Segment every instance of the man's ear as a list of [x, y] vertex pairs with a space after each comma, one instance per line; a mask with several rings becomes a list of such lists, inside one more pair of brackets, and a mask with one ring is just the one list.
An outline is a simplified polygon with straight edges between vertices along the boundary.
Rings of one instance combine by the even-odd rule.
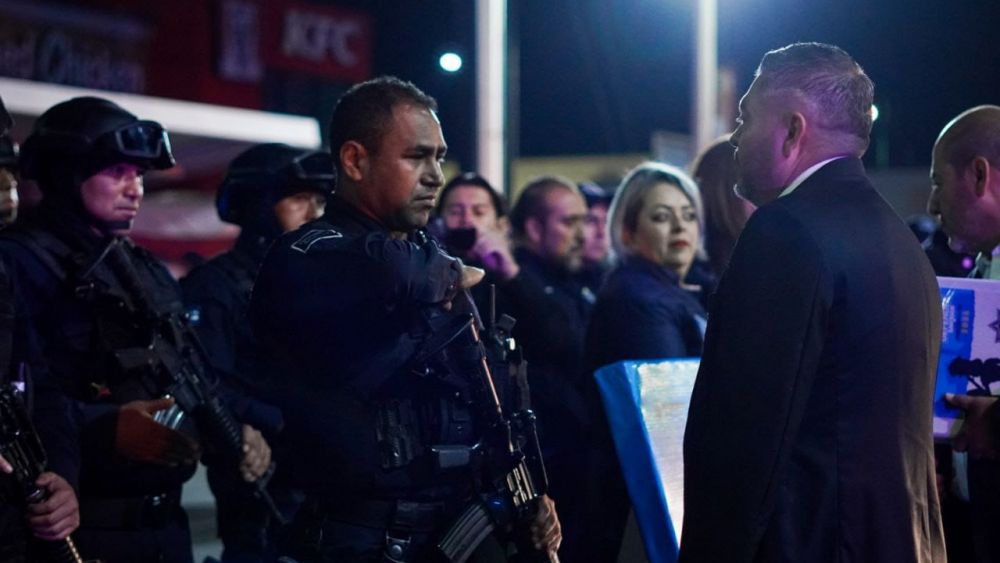
[[804, 115], [800, 112], [792, 112], [786, 116], [784, 123], [786, 127], [785, 137], [782, 146], [782, 152], [785, 157], [789, 157], [795, 149], [800, 146], [807, 127], [807, 122]]
[[970, 164], [970, 171], [973, 176], [975, 195], [979, 198], [983, 197], [990, 185], [992, 171], [989, 161], [984, 157], [980, 156], [976, 156]]
[[369, 154], [366, 148], [360, 143], [356, 141], [347, 141], [340, 148], [339, 156], [344, 174], [355, 182], [359, 182], [368, 174], [369, 166]]
[[536, 246], [540, 245], [543, 238], [544, 228], [541, 221], [535, 217], [530, 217], [525, 220], [524, 230], [528, 240], [534, 245]]

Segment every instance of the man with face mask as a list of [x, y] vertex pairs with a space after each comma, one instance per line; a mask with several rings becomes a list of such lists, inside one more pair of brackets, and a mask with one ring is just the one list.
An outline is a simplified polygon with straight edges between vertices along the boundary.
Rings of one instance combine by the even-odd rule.
[[[258, 374], [255, 369], [254, 352], [256, 348], [246, 316], [254, 280], [267, 248], [281, 235], [322, 216], [326, 202], [334, 187], [334, 169], [329, 153], [295, 148], [282, 143], [256, 145], [234, 158], [218, 191], [216, 200], [219, 217], [224, 221], [240, 226], [241, 230], [233, 249], [195, 268], [181, 282], [187, 307], [216, 371], [234, 387], [258, 397], [266, 396], [266, 374]], [[218, 530], [224, 546], [222, 561], [226, 563], [272, 561], [277, 555], [276, 546], [284, 529], [250, 493], [245, 484], [224, 468], [208, 467], [208, 482], [216, 498]], [[281, 413], [274, 407], [253, 399], [245, 399], [252, 422], [266, 434], [271, 444], [282, 427]], [[281, 464], [268, 486], [289, 517], [298, 504], [297, 493], [279, 483], [285, 477]]]
[[[161, 264], [127, 238], [143, 197], [143, 175], [149, 169], [166, 169], [174, 164], [167, 135], [158, 123], [140, 120], [111, 101], [86, 96], [57, 104], [39, 116], [21, 151], [21, 175], [37, 182], [44, 196], [40, 207], [0, 235], [0, 257], [12, 279], [16, 303], [13, 365], [30, 368], [38, 387], [61, 399], [35, 406], [35, 419], [53, 469], [66, 477], [78, 490], [82, 525], [75, 536], [81, 553], [108, 563], [142, 561], [191, 562], [191, 541], [186, 516], [180, 505], [181, 485], [193, 474], [200, 451], [199, 441], [154, 420], [154, 415], [173, 406], [175, 399], [163, 397], [162, 356], [153, 356], [154, 346], [181, 346], [167, 319], [183, 323], [184, 310], [178, 286]], [[243, 425], [244, 455], [241, 468], [246, 478], [256, 479], [269, 465], [269, 449], [257, 430]]]

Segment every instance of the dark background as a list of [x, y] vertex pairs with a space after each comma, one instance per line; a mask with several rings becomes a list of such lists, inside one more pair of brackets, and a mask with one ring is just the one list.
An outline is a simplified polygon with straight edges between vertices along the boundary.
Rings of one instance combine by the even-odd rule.
[[[523, 156], [640, 152], [648, 152], [651, 132], [658, 129], [686, 133], [690, 129], [693, 0], [510, 0], [512, 44], [520, 74], [519, 153]], [[818, 41], [836, 44], [851, 53], [873, 78], [880, 113], [867, 159], [870, 165], [928, 166], [933, 142], [942, 125], [961, 111], [976, 104], [1000, 102], [1000, 50], [992, 33], [1000, 18], [1000, 1], [719, 0], [719, 63], [736, 71], [738, 93], [745, 90], [764, 51], [798, 41]], [[375, 35], [374, 73], [394, 73], [410, 79], [439, 99], [445, 132], [455, 156], [464, 163], [472, 162], [475, 88], [473, 3], [468, 0], [405, 2], [336, 2], [368, 10], [373, 15]], [[446, 75], [437, 66], [438, 55], [449, 48], [461, 52], [466, 64], [456, 75]]]

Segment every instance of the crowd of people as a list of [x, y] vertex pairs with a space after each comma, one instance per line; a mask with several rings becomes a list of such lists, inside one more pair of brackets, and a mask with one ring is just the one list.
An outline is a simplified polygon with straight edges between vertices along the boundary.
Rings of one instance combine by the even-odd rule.
[[[434, 99], [409, 82], [384, 76], [354, 86], [339, 99], [328, 128], [330, 152], [263, 143], [233, 159], [215, 198], [220, 219], [242, 228], [232, 250], [201, 264], [178, 282], [128, 236], [143, 199], [143, 174], [175, 165], [166, 130], [103, 98], [74, 98], [48, 109], [17, 151], [3, 110], [0, 183], [14, 189], [18, 178], [38, 183], [42, 204], [9, 217], [0, 239], [0, 381], [17, 387], [45, 452], [42, 462], [26, 464], [7, 414], [0, 421], [0, 557], [1, 561], [45, 561], [55, 546], [107, 563], [192, 562], [191, 533], [179, 498], [199, 462], [206, 463], [226, 562], [618, 561], [635, 494], [625, 482], [593, 371], [622, 360], [702, 357], [685, 433], [685, 514], [679, 554], [682, 562], [946, 562], [940, 502], [950, 479], [935, 461], [931, 421], [942, 320], [936, 275], [918, 240], [872, 187], [861, 164], [872, 124], [873, 83], [855, 61], [836, 46], [802, 42], [766, 53], [741, 104], [737, 129], [699, 154], [690, 171], [653, 161], [637, 165], [613, 191], [550, 174], [522, 185], [512, 206], [484, 176], [468, 171], [446, 182], [441, 166], [448, 151]], [[938, 217], [954, 251], [979, 254], [974, 276], [1000, 280], [1000, 107], [981, 105], [947, 123], [934, 147], [928, 213]], [[1000, 473], [989, 464], [1000, 450], [1000, 405], [991, 397], [950, 396], [946, 399], [969, 414], [953, 447], [970, 451], [975, 561], [1000, 560], [992, 531], [1000, 505]]]

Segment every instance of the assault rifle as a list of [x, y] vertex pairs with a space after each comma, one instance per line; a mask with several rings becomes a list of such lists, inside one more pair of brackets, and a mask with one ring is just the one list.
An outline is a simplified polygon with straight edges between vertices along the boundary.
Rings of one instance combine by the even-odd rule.
[[[122, 245], [128, 242], [113, 236], [80, 278], [86, 280], [106, 257], [129, 296], [131, 304], [122, 302], [122, 308], [130, 308], [140, 326], [149, 336], [149, 341], [140, 346], [118, 350], [115, 355], [123, 372], [139, 379], [149, 392], [174, 397], [176, 407], [167, 411], [168, 415], [157, 419], [170, 427], [177, 428], [186, 416], [192, 417], [201, 435], [223, 462], [231, 465], [235, 471], [243, 457], [243, 440], [242, 427], [219, 396], [214, 380], [209, 378], [211, 371], [207, 353], [184, 313], [159, 311], [150, 306], [151, 301]], [[274, 469], [273, 461], [267, 472], [251, 484], [254, 496], [262, 502], [281, 525], [288, 523], [266, 488]]]
[[[495, 323], [491, 296], [490, 326], [484, 336], [480, 319], [473, 303], [473, 314], [458, 317], [433, 340], [439, 344], [427, 348], [438, 362], [442, 362], [454, 372], [470, 373], [473, 386], [474, 410], [480, 418], [484, 432], [482, 439], [470, 449], [470, 455], [476, 456], [485, 470], [488, 485], [462, 512], [438, 543], [438, 548], [449, 563], [464, 563], [490, 534], [498, 530], [513, 537], [520, 551], [537, 553], [543, 562], [558, 563], [558, 555], [554, 552], [543, 554], [537, 552], [527, 539], [527, 528], [536, 515], [540, 499], [547, 492], [548, 482], [535, 427], [535, 416], [527, 403], [526, 364], [509, 334], [515, 320], [505, 315]], [[520, 399], [512, 409], [506, 409], [498, 391], [493, 366], [497, 366], [508, 379], [501, 388], [515, 387], [520, 392]], [[447, 456], [448, 452], [435, 452], [439, 457]]]
[[[34, 504], [46, 500], [47, 492], [34, 484], [47, 467], [47, 459], [45, 451], [23, 403], [11, 385], [0, 385], [0, 453], [10, 464], [13, 468], [12, 476], [28, 504]], [[47, 541], [35, 540], [41, 556], [49, 563], [84, 563], [72, 539], [68, 535], [65, 539], [57, 541]]]

